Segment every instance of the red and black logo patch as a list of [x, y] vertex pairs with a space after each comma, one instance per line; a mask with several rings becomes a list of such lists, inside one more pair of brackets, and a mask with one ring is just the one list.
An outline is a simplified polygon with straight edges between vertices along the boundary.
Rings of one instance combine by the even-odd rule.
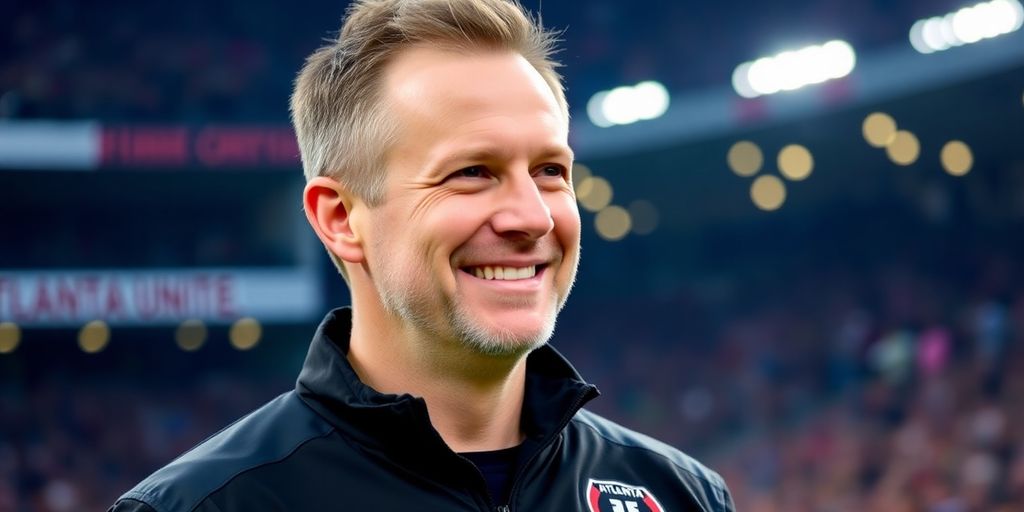
[[590, 479], [584, 491], [586, 499], [590, 512], [665, 512], [654, 496], [644, 487], [627, 484], [621, 482]]

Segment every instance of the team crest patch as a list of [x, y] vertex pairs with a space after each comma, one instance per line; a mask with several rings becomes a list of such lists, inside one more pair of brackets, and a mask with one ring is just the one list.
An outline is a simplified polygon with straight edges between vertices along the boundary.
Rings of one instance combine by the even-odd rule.
[[588, 507], [590, 512], [665, 512], [658, 501], [645, 487], [622, 483], [623, 482], [590, 479], [584, 491]]

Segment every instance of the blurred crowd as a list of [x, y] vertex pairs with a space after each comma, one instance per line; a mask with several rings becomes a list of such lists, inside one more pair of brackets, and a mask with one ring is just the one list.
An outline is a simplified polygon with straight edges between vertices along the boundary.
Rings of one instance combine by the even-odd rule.
[[[824, 255], [801, 271], [781, 270], [783, 256], [754, 255], [780, 274], [771, 281], [741, 270], [727, 278], [665, 294], [631, 288], [633, 295], [605, 303], [585, 295], [572, 297], [554, 342], [603, 393], [592, 409], [690, 452], [724, 474], [741, 512], [967, 512], [1024, 510], [1024, 309], [1024, 249], [1002, 252], [980, 246], [971, 258], [944, 255], [954, 244], [1013, 238], [984, 233], [972, 238], [975, 226], [967, 218], [962, 234], [905, 242], [919, 252], [933, 251], [940, 266], [928, 266], [884, 252], [857, 263], [873, 246], [832, 267]], [[337, 26], [340, 5], [319, 2], [304, 6], [302, 15], [278, 12], [275, 5], [240, 1], [156, 3], [55, 1], [5, 3], [0, 40], [0, 119], [100, 119], [106, 122], [202, 123], [210, 121], [285, 122], [291, 80], [306, 54]], [[25, 341], [14, 355], [0, 355], [0, 512], [103, 510], [122, 492], [184, 450], [291, 386], [290, 376], [238, 368], [230, 359], [194, 364], [209, 356], [208, 348], [172, 365], [175, 347], [149, 345], [155, 329], [126, 349], [113, 344], [102, 357], [68, 352], [48, 356], [48, 340]], [[815, 42], [843, 36], [860, 48], [902, 39], [912, 20], [956, 8], [955, 2], [817, 2], [811, 7], [790, 1], [740, 15], [733, 4], [667, 3], [650, 9], [606, 1], [544, 3], [545, 24], [567, 28], [564, 53], [571, 103], [581, 107], [595, 90], [657, 77], [673, 90], [726, 84], [735, 63], [760, 55], [769, 44]], [[85, 266], [293, 264], [290, 217], [296, 206], [261, 197], [254, 179], [236, 202], [251, 208], [212, 213], [206, 206], [229, 203], [214, 193], [202, 203], [195, 194], [212, 189], [207, 175], [201, 188], [190, 181], [172, 190], [147, 177], [148, 192], [127, 199], [119, 187], [84, 188], [62, 177], [66, 197], [52, 196], [77, 213], [51, 212], [31, 194], [0, 203], [1, 227], [17, 241], [49, 234], [45, 244], [18, 243], [27, 250], [0, 252], [0, 268]], [[807, 240], [793, 252], [828, 251], [835, 240]], [[307, 333], [286, 342], [299, 361]], [[910, 230], [890, 227], [889, 237], [910, 239]], [[238, 192], [238, 180], [228, 175], [224, 189]], [[149, 229], [170, 211], [175, 221]], [[727, 24], [730, 36], [715, 35]]]
[[[171, 3], [57, 0], [42, 2], [14, 0], [0, 9], [0, 119], [98, 119], [108, 122], [200, 123], [209, 121], [286, 122], [291, 83], [305, 56], [339, 28], [343, 2], [306, 2], [294, 13], [291, 6], [262, 2], [184, 0]], [[654, 2], [638, 7], [610, 0], [581, 3], [525, 1], [527, 7], [541, 12], [545, 25], [564, 29], [564, 50], [558, 56], [564, 62], [571, 106], [582, 109], [591, 95], [600, 90], [651, 79], [661, 80], [672, 91], [728, 86], [735, 65], [788, 47], [821, 43], [834, 38], [848, 39], [860, 52], [906, 42], [906, 34], [915, 19], [940, 14], [957, 5], [954, 1], [852, 2], [825, 0], [811, 3], [785, 0], [760, 9], [753, 3], [740, 9], [728, 3]]]
[[303, 220], [297, 197], [303, 183], [301, 172], [289, 173], [263, 173], [226, 172], [202, 174], [201, 181], [189, 173], [115, 174], [68, 173], [60, 176], [60, 190], [53, 190], [54, 173], [14, 173], [0, 178], [4, 185], [20, 192], [0, 202], [0, 231], [15, 250], [0, 250], [0, 269], [136, 269], [295, 266], [303, 248], [309, 246], [308, 231], [295, 228]]
[[174, 122], [287, 120], [286, 100], [294, 72], [283, 73], [284, 64], [297, 66], [298, 62], [289, 52], [297, 49], [284, 37], [289, 29], [301, 34], [304, 28], [295, 17], [275, 15], [271, 4], [230, 1], [212, 2], [137, 3], [116, 1], [86, 2], [62, 0], [51, 2], [14, 2], [6, 7], [0, 44], [4, 56], [0, 64], [0, 118], [99, 119], [106, 121]]
[[[865, 274], [814, 272], [764, 300], [719, 312], [696, 296], [657, 303], [635, 300], [604, 312], [601, 303], [582, 306], [600, 318], [661, 318], [662, 322], [561, 323], [555, 343], [604, 394], [591, 405], [595, 410], [688, 451], [723, 473], [741, 510], [757, 512], [847, 511], [938, 512], [1010, 511], [1024, 509], [1024, 369], [1024, 298], [1012, 260], [992, 257], [973, 279], [957, 283], [904, 265]], [[230, 363], [146, 378], [136, 360], [134, 370], [37, 370], [38, 378], [2, 382], [0, 402], [0, 512], [99, 510], [144, 476], [217, 429], [291, 386], [290, 378], [232, 370]], [[289, 341], [297, 359], [305, 347], [301, 339]]]
[[[1024, 340], [1024, 293], [1009, 297], [964, 297], [947, 315], [936, 315], [924, 322], [879, 323], [868, 309], [852, 309], [839, 321], [830, 339], [818, 340], [829, 345], [828, 361], [819, 361], [837, 394], [822, 405], [781, 424], [764, 428], [736, 442], [720, 460], [726, 477], [736, 490], [744, 511], [836, 511], [951, 512], [1024, 510], [1024, 402], [1024, 352], [1019, 348]], [[906, 290], [907, 307], [916, 308], [936, 299], [926, 287]], [[788, 391], [766, 379], [770, 400]], [[788, 393], [799, 394], [801, 390], [793, 386]], [[778, 351], [794, 350], [778, 345]]]
[[[815, 271], [747, 311], [732, 311], [706, 344], [684, 339], [690, 314], [701, 314], [699, 308], [680, 308], [651, 315], [679, 319], [675, 331], [661, 325], [621, 333], [621, 344], [608, 349], [617, 355], [597, 360], [580, 357], [585, 374], [596, 378], [605, 395], [594, 408], [693, 453], [723, 473], [735, 496], [739, 510], [757, 512], [967, 512], [1024, 510], [1024, 341], [1024, 291], [1013, 258], [988, 255], [971, 280], [931, 274], [917, 267], [896, 265], [861, 273]], [[627, 308], [623, 316], [644, 315]]]
[[98, 376], [49, 379], [30, 389], [6, 387], [0, 393], [0, 512], [38, 511], [42, 512], [101, 511], [110, 506], [115, 498], [151, 472], [198, 442], [287, 388], [286, 382], [213, 373], [186, 378], [177, 383], [170, 380], [147, 384], [138, 379], [128, 382], [122, 376]]
[[[962, 512], [973, 511], [1010, 512], [1024, 509], [1024, 410], [1018, 397], [1024, 392], [1023, 360], [1017, 355], [994, 375], [982, 364], [967, 364], [931, 373], [923, 369], [931, 363], [917, 362], [923, 378], [910, 384], [879, 380], [868, 382], [849, 397], [813, 413], [791, 429], [773, 429], [765, 435], [740, 441], [721, 461], [720, 468], [733, 488], [741, 511], [805, 511]], [[910, 357], [928, 359], [927, 336], [915, 339], [921, 350]], [[979, 384], [987, 379], [1002, 380], [1000, 392]]]

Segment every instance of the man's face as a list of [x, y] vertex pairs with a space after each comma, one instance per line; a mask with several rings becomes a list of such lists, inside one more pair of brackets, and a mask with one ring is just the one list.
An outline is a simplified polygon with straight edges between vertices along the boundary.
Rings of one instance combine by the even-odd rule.
[[567, 298], [575, 278], [579, 257], [580, 221], [569, 174], [573, 158], [567, 143], [567, 125], [553, 95], [537, 71], [520, 55], [508, 52], [465, 54], [416, 47], [400, 54], [387, 71], [383, 101], [400, 128], [388, 154], [385, 201], [369, 211], [366, 262], [384, 308], [406, 328], [428, 337], [459, 342], [480, 353], [501, 356], [519, 355], [546, 342], [554, 329], [555, 318]]

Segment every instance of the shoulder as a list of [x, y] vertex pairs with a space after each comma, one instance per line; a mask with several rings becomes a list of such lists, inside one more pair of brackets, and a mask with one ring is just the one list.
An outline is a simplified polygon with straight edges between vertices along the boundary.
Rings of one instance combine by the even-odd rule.
[[629, 466], [630, 470], [641, 469], [649, 475], [653, 470], [683, 485], [698, 499], [711, 505], [713, 510], [732, 510], [733, 506], [727, 486], [720, 475], [685, 453], [663, 442], [627, 428], [588, 410], [580, 410], [570, 423], [570, 434], [576, 437], [577, 449], [603, 460], [614, 460], [617, 465]]
[[259, 467], [283, 461], [294, 455], [305, 443], [329, 435], [334, 428], [312, 410], [292, 391], [278, 397], [215, 434], [151, 475], [121, 497], [112, 510], [154, 510], [158, 512], [190, 511], [212, 493], [224, 487], [241, 474]]

